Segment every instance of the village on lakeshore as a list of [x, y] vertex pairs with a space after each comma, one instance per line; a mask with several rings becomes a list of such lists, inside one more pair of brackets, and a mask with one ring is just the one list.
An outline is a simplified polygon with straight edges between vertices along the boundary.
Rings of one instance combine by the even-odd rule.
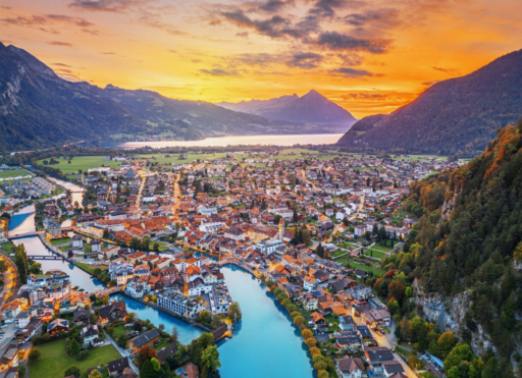
[[[377, 295], [369, 282], [384, 275], [383, 262], [398, 251], [415, 223], [400, 206], [412, 182], [462, 163], [435, 156], [367, 155], [299, 148], [271, 148], [214, 152], [185, 151], [136, 153], [128, 151], [103, 155], [58, 155], [42, 157], [25, 166], [0, 165], [0, 267], [3, 273], [0, 339], [0, 377], [23, 376], [21, 370], [35, 377], [91, 376], [96, 369], [101, 376], [120, 377], [147, 376], [147, 368], [160, 377], [213, 377], [220, 368], [217, 350], [241, 332], [242, 308], [232, 294], [222, 268], [238, 269], [255, 278], [297, 329], [316, 377], [416, 377], [417, 372], [408, 365], [407, 352], [397, 346], [394, 321], [389, 304]], [[128, 305], [129, 301], [196, 328], [198, 336], [183, 340], [178, 331], [139, 316]], [[428, 354], [422, 356], [424, 370], [443, 377], [442, 361]], [[82, 286], [80, 275], [88, 277], [89, 286]], [[50, 368], [56, 375], [45, 375]]]

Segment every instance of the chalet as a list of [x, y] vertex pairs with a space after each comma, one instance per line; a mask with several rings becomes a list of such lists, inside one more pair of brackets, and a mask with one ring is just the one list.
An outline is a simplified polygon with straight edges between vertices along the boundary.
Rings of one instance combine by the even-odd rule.
[[147, 346], [152, 346], [160, 337], [159, 331], [154, 328], [139, 335], [135, 337], [129, 341], [129, 347], [133, 354], [137, 353], [143, 348]]
[[364, 354], [367, 361], [372, 372], [376, 375], [384, 373], [384, 364], [389, 363], [395, 361], [393, 354], [391, 350], [385, 347], [369, 347], [365, 349]]
[[107, 365], [108, 372], [110, 377], [113, 377], [118, 378], [122, 376], [125, 369], [129, 367], [129, 362], [127, 357], [124, 357], [119, 359], [111, 361]]
[[69, 331], [69, 324], [68, 320], [57, 318], [48, 324], [47, 328], [47, 332], [52, 336], [55, 336]]
[[96, 340], [99, 339], [99, 330], [97, 325], [89, 325], [82, 328], [80, 334], [83, 339], [83, 343], [84, 347], [94, 346], [96, 344]]
[[167, 359], [175, 355], [177, 350], [177, 344], [174, 342], [168, 345], [157, 351], [156, 356], [161, 363], [166, 363]]
[[336, 365], [338, 376], [344, 378], [362, 378], [366, 376], [365, 367], [363, 361], [358, 357], [353, 358], [349, 356], [345, 356], [337, 361]]
[[384, 374], [387, 377], [394, 377], [398, 374], [404, 374], [404, 370], [402, 366], [398, 361], [394, 360], [392, 361], [388, 361], [383, 363], [382, 366]]
[[105, 306], [100, 308], [98, 311], [99, 320], [102, 325], [118, 320], [126, 319], [127, 314], [125, 302], [121, 301], [115, 301]]

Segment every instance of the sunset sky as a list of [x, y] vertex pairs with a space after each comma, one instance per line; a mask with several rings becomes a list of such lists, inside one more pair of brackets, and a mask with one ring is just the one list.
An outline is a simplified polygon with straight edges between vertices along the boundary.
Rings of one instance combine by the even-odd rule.
[[386, 113], [409, 101], [433, 82], [467, 73], [508, 52], [522, 48], [522, 0], [345, 0], [267, 0], [263, 1], [213, 0], [161, 0], [0, 0], [0, 40], [5, 44], [13, 44], [29, 51], [50, 66], [63, 77], [72, 80], [85, 80], [100, 86], [110, 84], [130, 89], [141, 88], [155, 90], [169, 97], [216, 102], [268, 98], [294, 93], [303, 94], [313, 88], [349, 110], [357, 117], [378, 113]]

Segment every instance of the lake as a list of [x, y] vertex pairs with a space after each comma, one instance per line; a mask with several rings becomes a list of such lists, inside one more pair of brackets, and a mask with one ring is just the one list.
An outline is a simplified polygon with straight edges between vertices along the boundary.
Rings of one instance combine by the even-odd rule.
[[342, 133], [336, 134], [301, 134], [279, 135], [258, 135], [213, 137], [200, 140], [181, 141], [179, 140], [153, 141], [147, 141], [125, 142], [119, 146], [125, 149], [133, 149], [146, 147], [150, 147], [155, 149], [171, 147], [216, 147], [239, 146], [253, 146], [257, 145], [274, 146], [283, 146], [306, 145], [312, 144], [317, 145], [330, 144], [334, 144], [342, 137]]

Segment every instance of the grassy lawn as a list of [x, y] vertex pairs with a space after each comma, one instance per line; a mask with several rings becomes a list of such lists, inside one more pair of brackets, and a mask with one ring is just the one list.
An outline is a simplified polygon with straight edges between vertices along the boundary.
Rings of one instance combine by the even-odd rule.
[[116, 340], [121, 337], [125, 337], [127, 334], [127, 330], [123, 325], [119, 325], [115, 327], [114, 326], [112, 333], [112, 338]]
[[145, 159], [162, 164], [175, 164], [175, 165], [191, 163], [198, 160], [215, 160], [225, 158], [226, 153], [187, 153], [181, 154], [143, 154], [135, 155], [136, 158]]
[[92, 275], [94, 275], [94, 270], [97, 268], [104, 270], [108, 268], [105, 266], [97, 266], [85, 263], [79, 262], [75, 262], [75, 266], [76, 265], [87, 272]]
[[71, 242], [70, 238], [63, 238], [59, 239], [55, 239], [51, 240], [51, 244], [59, 249], [63, 251], [67, 251], [70, 247]]
[[120, 356], [116, 349], [111, 345], [101, 347], [90, 350], [86, 359], [80, 361], [68, 356], [65, 352], [65, 340], [58, 340], [37, 346], [36, 347], [41, 354], [38, 360], [29, 364], [30, 378], [60, 378], [64, 377], [64, 373], [69, 367], [77, 366], [83, 374], [87, 369], [99, 366], [104, 365], [113, 360], [120, 358]]
[[4, 179], [7, 179], [20, 176], [32, 176], [32, 174], [28, 171], [22, 168], [13, 168], [15, 169], [1, 170], [0, 171], [0, 181]]
[[364, 254], [367, 256], [369, 256], [380, 260], [387, 256], [387, 255], [391, 250], [391, 248], [376, 244], [377, 245], [372, 246], [370, 249], [366, 250]]
[[10, 242], [5, 242], [1, 244], [0, 245], [0, 251], [6, 255], [10, 255], [9, 254], [14, 252], [14, 245]]
[[336, 260], [335, 261], [340, 263], [349, 268], [361, 270], [367, 272], [372, 273], [376, 276], [380, 276], [384, 273], [382, 269], [376, 264], [378, 263], [369, 265], [361, 262], [354, 259], [349, 256], [346, 256]]
[[[86, 171], [90, 169], [98, 168], [103, 167], [111, 167], [116, 168], [120, 166], [122, 162], [109, 160], [108, 156], [75, 156], [70, 161], [66, 159], [62, 158], [54, 158], [59, 162], [56, 164], [48, 165], [51, 167], [59, 170], [65, 175], [77, 174], [79, 170]], [[37, 164], [44, 165], [43, 160], [39, 160]], [[51, 159], [44, 159], [48, 161]]]

